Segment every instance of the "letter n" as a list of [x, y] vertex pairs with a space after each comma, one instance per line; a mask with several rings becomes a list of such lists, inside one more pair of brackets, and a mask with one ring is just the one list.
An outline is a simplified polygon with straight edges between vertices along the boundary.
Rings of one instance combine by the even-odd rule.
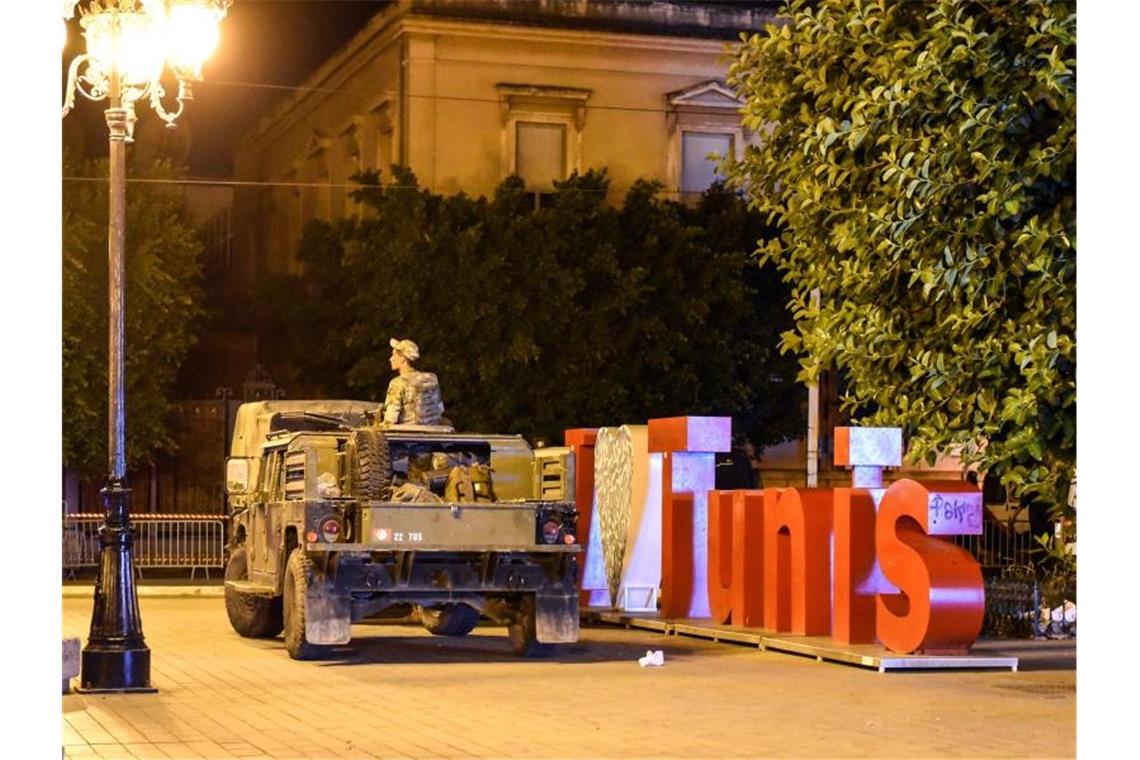
[[764, 489], [764, 628], [801, 635], [828, 635], [830, 630], [830, 538], [833, 508], [830, 489]]

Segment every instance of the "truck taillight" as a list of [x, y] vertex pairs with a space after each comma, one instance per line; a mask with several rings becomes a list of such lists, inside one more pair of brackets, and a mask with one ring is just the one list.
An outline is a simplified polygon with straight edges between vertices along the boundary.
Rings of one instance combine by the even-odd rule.
[[570, 545], [576, 543], [577, 527], [576, 523], [577, 513], [558, 504], [548, 506], [544, 505], [536, 511], [535, 543], [552, 545], [563, 544]]
[[553, 520], [551, 520], [544, 523], [542, 527], [542, 538], [545, 543], [550, 544], [554, 544], [558, 542], [561, 525]]
[[562, 540], [564, 544], [569, 545], [576, 543], [577, 539], [577, 528], [576, 513], [567, 513], [562, 516], [561, 522], [562, 536]]
[[335, 542], [339, 540], [341, 533], [341, 526], [339, 521], [335, 518], [328, 518], [322, 522], [320, 526], [321, 538], [326, 542]]

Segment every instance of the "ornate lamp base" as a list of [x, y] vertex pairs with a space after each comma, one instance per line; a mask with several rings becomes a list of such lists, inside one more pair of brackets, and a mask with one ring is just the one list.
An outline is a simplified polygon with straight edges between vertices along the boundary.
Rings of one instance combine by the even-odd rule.
[[89, 639], [81, 654], [80, 687], [76, 690], [82, 693], [118, 692], [156, 692], [150, 683], [150, 651], [144, 641], [134, 580], [134, 567], [129, 519], [129, 491], [121, 481], [111, 480], [101, 493], [105, 511], [104, 524], [100, 530], [101, 557], [99, 572], [94, 589], [94, 606]]
[[79, 693], [154, 693], [158, 690], [149, 684], [150, 664], [150, 650], [145, 645], [141, 648], [100, 648], [89, 645], [81, 654], [81, 685], [75, 690]]

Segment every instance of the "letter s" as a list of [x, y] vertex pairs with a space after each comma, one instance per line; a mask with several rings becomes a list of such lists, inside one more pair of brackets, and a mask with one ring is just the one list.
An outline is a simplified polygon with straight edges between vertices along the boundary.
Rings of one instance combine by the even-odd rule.
[[[876, 605], [877, 635], [881, 643], [892, 651], [908, 653], [920, 651], [930, 654], [964, 654], [980, 634], [985, 608], [984, 586], [980, 567], [970, 552], [948, 541], [929, 535], [929, 509], [938, 497], [927, 486], [904, 478], [891, 485], [882, 497], [876, 525], [876, 543], [880, 565], [885, 577], [900, 589], [900, 594], [879, 594]], [[938, 493], [972, 487], [957, 483], [938, 483]]]

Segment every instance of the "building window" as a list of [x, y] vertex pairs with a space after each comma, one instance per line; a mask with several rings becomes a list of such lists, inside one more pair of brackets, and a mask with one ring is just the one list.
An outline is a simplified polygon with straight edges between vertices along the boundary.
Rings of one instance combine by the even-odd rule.
[[562, 124], [518, 121], [516, 125], [516, 172], [524, 181], [527, 189], [539, 192], [553, 190], [553, 181], [566, 179], [566, 125]]
[[310, 136], [302, 161], [301, 182], [301, 217], [299, 221], [301, 225], [314, 218], [330, 219], [332, 211], [330, 159], [330, 151], [333, 141], [327, 135], [315, 129]]
[[676, 194], [683, 202], [692, 202], [713, 183], [721, 178], [716, 161], [708, 157], [715, 153], [719, 159], [741, 160], [744, 143], [753, 141], [754, 137], [743, 129], [740, 117], [741, 100], [720, 81], [710, 80], [666, 95], [666, 121], [671, 147], [668, 159], [668, 171]]
[[347, 126], [342, 130], [340, 138], [340, 155], [334, 166], [335, 173], [332, 178], [332, 218], [338, 218], [357, 214], [357, 204], [350, 197], [349, 185], [351, 178], [361, 172], [363, 168], [362, 129], [363, 118], [357, 116], [352, 118]]
[[[706, 132], [684, 131], [682, 135], [681, 190], [683, 195], [701, 193], [718, 180], [724, 178], [718, 171], [717, 160], [734, 156], [734, 136], [729, 134]], [[711, 158], [714, 153], [717, 159]]]
[[370, 126], [369, 133], [369, 143], [363, 154], [368, 157], [361, 169], [374, 169], [380, 172], [382, 180], [390, 182], [392, 178], [391, 169], [392, 164], [400, 162], [394, 151], [398, 143], [395, 134], [396, 123], [392, 116], [391, 95], [386, 95], [384, 99], [372, 108], [368, 117]]
[[280, 242], [281, 226], [277, 207], [280, 201], [280, 193], [277, 187], [271, 185], [260, 188], [259, 195], [260, 218], [263, 232], [262, 238], [264, 246], [258, 253], [257, 268], [262, 271], [272, 271], [277, 262], [270, 257], [283, 247]]
[[293, 251], [299, 239], [303, 205], [298, 166], [299, 162], [295, 162], [294, 167], [280, 177], [277, 187], [277, 197], [274, 204], [277, 215], [277, 248], [269, 253], [276, 260], [272, 272], [280, 274], [289, 274], [297, 271], [294, 265]]
[[528, 190], [540, 194], [552, 191], [554, 181], [564, 179], [572, 172], [580, 170], [582, 135], [586, 117], [586, 103], [592, 91], [583, 89], [534, 85], [500, 83], [496, 86], [499, 96], [502, 131], [502, 154], [501, 177], [518, 174], [524, 181]]

